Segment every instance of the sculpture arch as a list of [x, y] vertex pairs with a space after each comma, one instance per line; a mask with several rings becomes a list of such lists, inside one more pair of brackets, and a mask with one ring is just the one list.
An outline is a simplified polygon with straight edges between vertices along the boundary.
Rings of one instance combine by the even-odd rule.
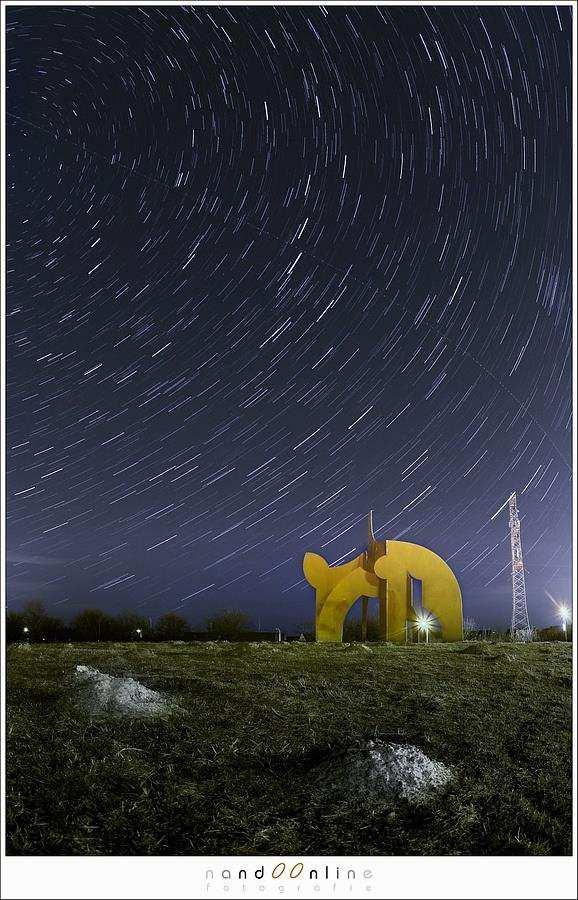
[[303, 563], [305, 578], [316, 590], [316, 640], [323, 642], [341, 642], [344, 622], [350, 607], [361, 597], [378, 597], [380, 610], [379, 623], [380, 639], [404, 644], [408, 639], [408, 624], [416, 620], [417, 614], [411, 603], [411, 578], [422, 581], [422, 605], [438, 619], [442, 639], [448, 641], [461, 640], [463, 634], [462, 599], [459, 584], [449, 565], [433, 551], [419, 545], [402, 541], [375, 541], [370, 514], [369, 523], [369, 541], [367, 550], [347, 563], [332, 568], [320, 555], [306, 552]]

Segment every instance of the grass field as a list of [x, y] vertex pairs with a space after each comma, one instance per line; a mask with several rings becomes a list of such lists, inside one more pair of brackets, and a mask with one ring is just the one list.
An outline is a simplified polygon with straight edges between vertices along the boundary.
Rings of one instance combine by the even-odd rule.
[[[433, 644], [428, 646], [276, 644], [134, 644], [52, 645], [8, 648], [7, 793], [8, 853], [13, 854], [128, 854], [401, 855], [570, 854], [571, 850], [571, 649], [569, 644]], [[452, 767], [453, 781], [429, 801], [416, 805], [405, 800], [368, 802], [355, 790], [330, 795], [318, 790], [317, 767], [333, 760], [337, 772], [344, 752], [373, 738], [414, 744], [431, 758]], [[148, 717], [90, 714], [83, 705], [83, 687], [74, 674], [77, 665], [87, 665], [114, 676], [129, 676], [171, 698], [177, 706], [170, 714]]]

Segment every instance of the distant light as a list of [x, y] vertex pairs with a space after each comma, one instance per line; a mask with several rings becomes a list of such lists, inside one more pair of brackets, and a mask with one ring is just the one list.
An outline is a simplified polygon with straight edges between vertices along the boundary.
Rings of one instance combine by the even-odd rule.
[[571, 619], [572, 618], [571, 609], [563, 603], [559, 603], [549, 595], [556, 608], [556, 613], [560, 620], [565, 639], [567, 639], [567, 626]]
[[566, 605], [557, 601], [549, 595], [556, 609], [556, 614], [560, 619], [563, 625], [564, 625], [570, 621], [572, 616], [571, 609]]
[[137, 627], [136, 632], [140, 637], [142, 634], [142, 629], [138, 628]]
[[23, 629], [23, 633], [25, 634], [29, 633], [29, 629], [28, 627], [24, 627]]

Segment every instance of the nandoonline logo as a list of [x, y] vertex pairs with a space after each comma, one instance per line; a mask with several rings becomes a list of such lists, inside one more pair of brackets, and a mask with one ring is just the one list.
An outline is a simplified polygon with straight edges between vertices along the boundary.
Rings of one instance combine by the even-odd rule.
[[306, 865], [300, 861], [287, 863], [281, 861], [274, 863], [261, 865], [254, 869], [244, 867], [237, 869], [232, 868], [214, 869], [210, 868], [205, 870], [205, 891], [210, 892], [211, 887], [224, 891], [243, 892], [248, 884], [263, 893], [272, 888], [282, 894], [287, 889], [298, 892], [301, 886], [306, 889], [321, 893], [328, 889], [336, 891], [339, 886], [340, 894], [343, 890], [353, 893], [354, 889], [369, 892], [373, 889], [369, 883], [375, 874], [368, 868], [358, 868], [353, 865], [340, 866], [336, 865]]

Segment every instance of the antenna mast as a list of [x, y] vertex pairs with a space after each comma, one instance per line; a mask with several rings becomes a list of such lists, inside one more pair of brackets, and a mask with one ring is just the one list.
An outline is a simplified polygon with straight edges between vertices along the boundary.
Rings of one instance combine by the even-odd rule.
[[528, 616], [524, 570], [521, 540], [521, 528], [518, 513], [516, 492], [509, 497], [509, 521], [511, 545], [513, 602], [512, 607], [511, 632], [512, 640], [525, 641], [531, 639], [531, 629]]

